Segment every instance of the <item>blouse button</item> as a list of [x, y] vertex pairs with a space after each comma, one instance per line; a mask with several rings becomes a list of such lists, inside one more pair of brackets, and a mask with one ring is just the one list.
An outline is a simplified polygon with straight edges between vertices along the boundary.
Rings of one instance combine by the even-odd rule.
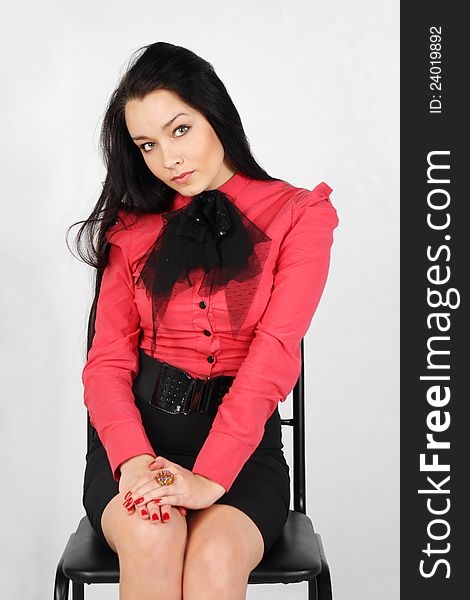
[[207, 306], [205, 301], [201, 301], [199, 304], [200, 308], [204, 309]]
[[213, 363], [215, 360], [214, 356], [211, 355], [207, 357], [207, 361], [210, 363]]
[[211, 334], [212, 333], [208, 330], [206, 329], [205, 328], [203, 332], [206, 336], [210, 336]]

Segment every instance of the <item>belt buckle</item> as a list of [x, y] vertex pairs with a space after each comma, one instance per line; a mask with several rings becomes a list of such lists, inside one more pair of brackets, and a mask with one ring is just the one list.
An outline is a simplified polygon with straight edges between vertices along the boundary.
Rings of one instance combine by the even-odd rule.
[[200, 409], [201, 399], [203, 398], [206, 387], [206, 383], [209, 378], [193, 378], [192, 384], [190, 392], [184, 402], [183, 407], [182, 413], [186, 415], [192, 412], [200, 412], [199, 407]]
[[206, 378], [204, 387], [201, 394], [199, 403], [198, 408], [198, 412], [208, 414], [208, 410], [210, 405], [214, 387], [214, 383], [215, 379], [210, 377]]
[[[149, 401], [152, 405], [170, 414], [188, 414], [186, 408], [191, 401], [193, 385], [194, 381], [190, 375], [183, 370], [174, 367], [162, 361], [152, 395]], [[184, 397], [178, 400], [178, 394], [184, 392]], [[178, 374], [175, 378], [175, 370]]]

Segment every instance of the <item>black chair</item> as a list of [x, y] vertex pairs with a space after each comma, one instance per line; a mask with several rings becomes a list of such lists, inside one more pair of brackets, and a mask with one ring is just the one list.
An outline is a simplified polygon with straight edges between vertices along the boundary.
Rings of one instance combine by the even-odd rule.
[[[295, 583], [308, 581], [308, 600], [333, 600], [329, 570], [320, 535], [315, 532], [311, 521], [306, 513], [305, 474], [304, 342], [302, 338], [301, 345], [302, 368], [299, 378], [293, 390], [293, 418], [281, 420], [283, 425], [293, 426], [293, 498], [294, 510], [290, 510], [289, 516], [283, 531], [269, 552], [256, 568], [251, 572], [248, 584]], [[54, 594], [54, 600], [67, 600], [69, 591], [69, 581], [72, 581], [72, 600], [84, 600], [84, 584], [119, 582], [119, 567], [117, 554], [102, 545], [91, 526], [87, 516], [84, 516], [79, 523], [78, 528], [70, 537], [57, 567]], [[92, 430], [88, 415], [88, 448], [90, 444]]]

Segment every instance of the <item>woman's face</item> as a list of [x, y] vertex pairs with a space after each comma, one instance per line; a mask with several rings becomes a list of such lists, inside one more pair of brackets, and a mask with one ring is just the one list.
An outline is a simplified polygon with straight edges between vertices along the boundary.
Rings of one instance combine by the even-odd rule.
[[[223, 147], [212, 127], [202, 114], [183, 102], [175, 93], [169, 90], [159, 89], [148, 94], [142, 99], [132, 99], [127, 102], [125, 108], [125, 119], [127, 128], [151, 172], [164, 183], [184, 196], [194, 196], [203, 191], [218, 188], [236, 172], [225, 163]], [[177, 181], [172, 178], [189, 171], [194, 171], [187, 181]]]

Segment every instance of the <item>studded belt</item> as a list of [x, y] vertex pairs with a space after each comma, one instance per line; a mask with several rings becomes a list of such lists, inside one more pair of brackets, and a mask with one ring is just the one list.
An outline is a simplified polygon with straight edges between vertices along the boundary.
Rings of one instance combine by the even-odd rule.
[[202, 378], [194, 378], [186, 371], [156, 358], [151, 357], [139, 347], [139, 357], [140, 361], [139, 372], [133, 383], [133, 388], [136, 398], [142, 398], [151, 405], [167, 413], [187, 415], [194, 412], [203, 413], [215, 416], [219, 405], [232, 384], [235, 376], [222, 376]]

